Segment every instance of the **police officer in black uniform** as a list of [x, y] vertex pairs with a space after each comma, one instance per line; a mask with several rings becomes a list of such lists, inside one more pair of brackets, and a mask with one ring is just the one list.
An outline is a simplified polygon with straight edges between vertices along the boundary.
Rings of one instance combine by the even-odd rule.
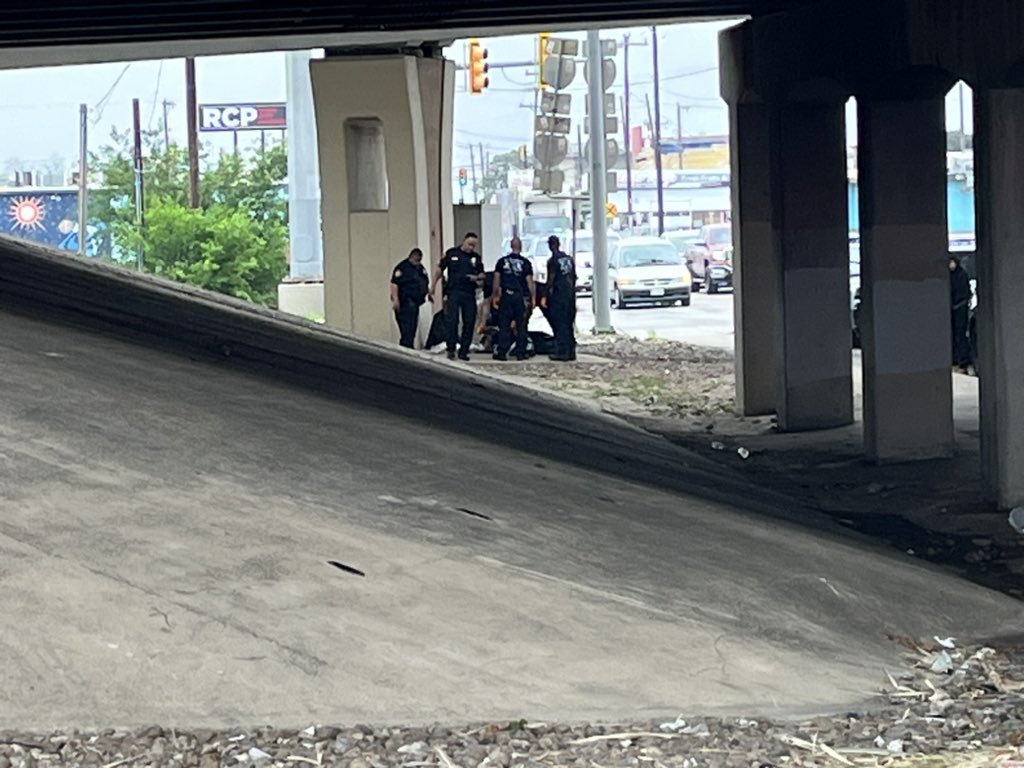
[[393, 271], [390, 288], [391, 301], [400, 333], [400, 346], [413, 348], [417, 329], [420, 309], [426, 299], [429, 282], [427, 271], [422, 264], [423, 254], [420, 248], [413, 248], [406, 259], [399, 263]]
[[547, 263], [547, 301], [555, 339], [555, 353], [550, 356], [552, 360], [565, 361], [572, 361], [576, 359], [574, 328], [576, 312], [576, 285], [577, 279], [573, 258], [560, 249], [560, 239], [553, 235], [547, 241], [552, 254]]
[[518, 360], [526, 360], [528, 339], [527, 324], [528, 315], [536, 302], [536, 292], [531, 261], [521, 255], [522, 243], [518, 236], [511, 240], [511, 252], [497, 261], [494, 272], [492, 295], [492, 306], [498, 310], [499, 341], [493, 358], [506, 361], [512, 342], [512, 325], [516, 330], [516, 340], [515, 355]]
[[[471, 231], [465, 237], [461, 245], [448, 250], [435, 271], [430, 293], [434, 296], [437, 283], [443, 280], [448, 325], [447, 342], [447, 354], [449, 359], [455, 359], [457, 343], [459, 360], [468, 360], [477, 316], [476, 292], [484, 283], [484, 269], [481, 255], [475, 251], [479, 237]], [[462, 322], [461, 337], [459, 333], [460, 317]]]

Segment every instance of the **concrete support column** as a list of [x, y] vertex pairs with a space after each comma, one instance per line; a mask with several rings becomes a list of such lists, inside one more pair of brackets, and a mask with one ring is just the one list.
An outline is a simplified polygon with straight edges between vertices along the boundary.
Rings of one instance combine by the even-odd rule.
[[[442, 256], [444, 243], [453, 240], [451, 194], [451, 140], [455, 65], [445, 59], [410, 55], [332, 57], [312, 62], [311, 70], [318, 134], [321, 185], [326, 323], [373, 338], [397, 341], [398, 333], [388, 298], [390, 268], [417, 246], [425, 252], [425, 266], [430, 270]], [[430, 307], [425, 305], [420, 327], [422, 337], [429, 329]]]
[[862, 323], [865, 446], [868, 457], [878, 461], [916, 460], [951, 456], [955, 448], [952, 403], [950, 310], [946, 202], [946, 143], [944, 99], [937, 96], [910, 100], [858, 100], [858, 113]]
[[801, 101], [782, 104], [772, 120], [775, 165], [771, 170], [776, 236], [780, 244], [776, 356], [778, 384], [776, 405], [780, 430], [793, 431], [829, 428], [853, 423], [853, 412], [848, 237], [848, 203], [843, 100], [831, 99], [819, 102]]
[[777, 388], [776, 353], [777, 295], [779, 272], [778, 245], [773, 223], [771, 176], [771, 145], [770, 114], [767, 107], [759, 103], [730, 104], [730, 140], [732, 215], [734, 250], [734, 295], [736, 394], [737, 408], [742, 415], [753, 416], [775, 413]]
[[979, 379], [981, 415], [981, 457], [984, 489], [987, 497], [1004, 509], [1024, 504], [1024, 297], [1021, 293], [1024, 280], [1024, 152], [1024, 89], [975, 89], [975, 174], [977, 210], [977, 244]]

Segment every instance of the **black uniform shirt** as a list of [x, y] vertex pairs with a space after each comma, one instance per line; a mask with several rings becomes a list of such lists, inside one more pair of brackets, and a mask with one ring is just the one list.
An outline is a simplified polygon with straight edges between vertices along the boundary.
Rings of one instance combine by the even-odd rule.
[[575, 288], [577, 280], [573, 258], [562, 251], [555, 251], [547, 262], [547, 272], [553, 295], [575, 295]]
[[424, 304], [429, 288], [429, 277], [426, 270], [422, 264], [413, 264], [409, 259], [405, 259], [396, 266], [390, 283], [398, 286], [399, 302], [404, 303], [414, 303], [418, 306]]
[[951, 302], [954, 309], [958, 309], [968, 305], [972, 297], [972, 292], [970, 284], [970, 278], [966, 270], [962, 266], [958, 265], [955, 269], [951, 271], [950, 275], [951, 291]]
[[467, 253], [458, 247], [448, 250], [440, 263], [440, 269], [446, 274], [445, 293], [462, 292], [473, 292], [477, 291], [478, 283], [473, 278], [484, 273], [484, 269], [481, 256], [474, 251]]
[[499, 277], [502, 292], [527, 294], [529, 290], [527, 279], [533, 275], [532, 263], [525, 257], [520, 254], [512, 252], [498, 260], [495, 270]]

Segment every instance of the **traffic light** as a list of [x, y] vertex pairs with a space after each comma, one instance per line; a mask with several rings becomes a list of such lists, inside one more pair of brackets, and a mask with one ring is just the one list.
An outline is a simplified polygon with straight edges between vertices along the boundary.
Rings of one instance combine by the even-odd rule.
[[544, 64], [548, 54], [547, 49], [547, 43], [551, 33], [538, 33], [538, 54], [537, 58], [538, 66], [537, 65], [538, 88], [544, 89], [545, 85], [543, 76]]
[[468, 177], [466, 168], [460, 168], [458, 174], [459, 185], [462, 187], [466, 186], [468, 181]]
[[469, 40], [468, 57], [469, 89], [471, 93], [480, 94], [489, 86], [489, 80], [487, 73], [489, 68], [486, 62], [488, 54], [487, 49], [482, 46], [479, 40], [474, 38]]

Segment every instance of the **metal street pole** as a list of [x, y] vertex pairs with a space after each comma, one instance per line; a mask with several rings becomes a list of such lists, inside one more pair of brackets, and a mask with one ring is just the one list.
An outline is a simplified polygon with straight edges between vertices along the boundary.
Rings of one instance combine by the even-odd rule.
[[599, 32], [591, 29], [588, 33], [588, 48], [587, 65], [589, 111], [591, 220], [593, 252], [593, 293], [595, 323], [594, 334], [613, 333], [610, 316], [609, 275], [606, 214], [607, 194], [605, 113], [604, 108], [603, 61]]
[[660, 100], [659, 65], [657, 26], [652, 26], [654, 107], [653, 143], [654, 141], [657, 194], [657, 202], [658, 232], [659, 236], [664, 234], [664, 208], [663, 175], [661, 151], [661, 123]]
[[622, 111], [624, 123], [626, 187], [627, 195], [627, 215], [630, 228], [633, 223], [633, 215], [632, 156], [630, 110], [630, 89], [629, 58], [630, 38], [628, 34], [624, 36], [623, 50], [624, 92]]
[[88, 108], [86, 104], [80, 104], [80, 153], [78, 199], [78, 251], [80, 256], [86, 256], [88, 235], [87, 228], [88, 206]]

